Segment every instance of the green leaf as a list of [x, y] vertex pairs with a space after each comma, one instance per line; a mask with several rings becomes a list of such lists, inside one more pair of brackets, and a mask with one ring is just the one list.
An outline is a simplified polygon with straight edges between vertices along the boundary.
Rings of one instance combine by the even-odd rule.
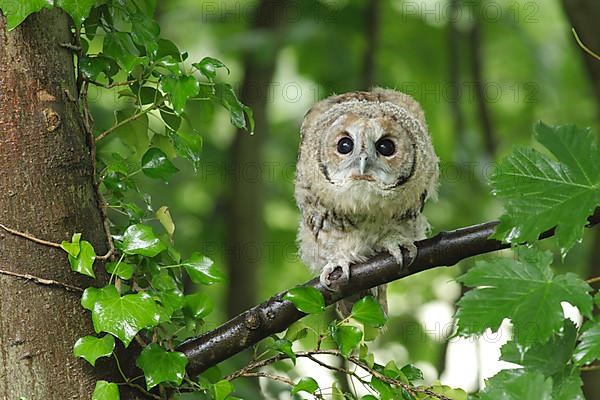
[[72, 18], [76, 26], [80, 26], [84, 20], [90, 13], [91, 8], [96, 2], [96, 0], [56, 0], [54, 5], [60, 7], [68, 13]]
[[291, 359], [295, 366], [296, 360], [296, 355], [292, 348], [292, 342], [288, 340], [284, 339], [279, 339], [274, 342], [273, 347], [273, 348], [286, 355]]
[[182, 118], [175, 114], [173, 110], [165, 106], [160, 108], [160, 114], [162, 119], [167, 126], [174, 132], [178, 132], [181, 125]]
[[146, 49], [147, 54], [154, 54], [158, 49], [157, 39], [160, 34], [160, 26], [154, 19], [141, 13], [138, 13], [132, 16], [132, 31], [131, 35], [134, 42]]
[[214, 58], [208, 57], [204, 57], [201, 61], [197, 63], [193, 63], [192, 65], [199, 70], [201, 74], [205, 76], [208, 80], [212, 82], [216, 77], [218, 68], [225, 68], [229, 75], [230, 71], [226, 65], [219, 60]]
[[171, 135], [172, 140], [178, 155], [192, 162], [195, 172], [198, 172], [201, 160], [200, 155], [202, 148], [203, 141], [200, 135], [193, 133], [188, 133], [183, 131], [179, 131]]
[[122, 251], [129, 254], [137, 254], [148, 257], [153, 257], [165, 250], [166, 248], [165, 244], [155, 235], [151, 227], [143, 224], [130, 225], [125, 231], [122, 240], [121, 249]]
[[239, 101], [231, 85], [224, 83], [217, 83], [215, 86], [215, 99], [230, 112], [230, 120], [233, 125], [238, 128], [246, 128], [246, 115], [250, 123], [249, 131], [253, 133], [253, 123], [252, 112], [249, 108]]
[[104, 73], [107, 78], [114, 76], [118, 72], [119, 68], [115, 61], [110, 58], [99, 55], [94, 57], [84, 56], [79, 59], [79, 69], [85, 78], [92, 80], [96, 80], [101, 73]]
[[172, 41], [162, 38], [158, 40], [158, 48], [155, 59], [159, 60], [165, 58], [172, 58], [175, 62], [179, 63], [179, 62], [183, 61], [179, 50], [175, 44]]
[[133, 275], [134, 270], [134, 266], [131, 265], [122, 261], [118, 262], [110, 262], [106, 263], [105, 267], [107, 272], [112, 275], [115, 275], [122, 279], [127, 280], [131, 279]]
[[160, 317], [160, 311], [157, 305], [148, 294], [144, 293], [130, 294], [121, 297], [114, 286], [110, 285], [101, 289], [94, 304], [92, 311], [92, 318], [95, 329], [97, 333], [104, 332], [110, 333], [120, 339], [126, 347], [141, 329], [152, 327], [158, 324]]
[[362, 338], [362, 331], [358, 328], [354, 326], [350, 325], [343, 325], [339, 326], [332, 326], [332, 334], [333, 338], [338, 345], [339, 350], [344, 356], [348, 356], [358, 345]]
[[596, 320], [587, 323], [584, 327], [583, 333], [580, 338], [580, 342], [577, 346], [574, 356], [577, 365], [581, 365], [590, 363], [600, 358], [600, 321]]
[[24, 1], [4, 0], [0, 0], [0, 8], [7, 21], [7, 27], [9, 31], [21, 24], [29, 15], [42, 10], [44, 8], [52, 8], [52, 3], [45, 0], [32, 0]]
[[68, 259], [72, 270], [79, 273], [95, 278], [95, 275], [93, 269], [93, 264], [95, 260], [96, 256], [95, 251], [93, 247], [89, 242], [85, 241], [79, 242], [80, 250], [76, 258], [69, 254]]
[[221, 380], [212, 386], [214, 394], [215, 400], [225, 400], [233, 390], [233, 386], [232, 385], [229, 381], [225, 380]]
[[284, 299], [292, 302], [298, 310], [308, 314], [322, 312], [325, 308], [325, 301], [323, 295], [316, 288], [305, 286], [299, 286], [301, 287], [292, 288], [285, 294]]
[[535, 249], [527, 249], [518, 253], [520, 259], [498, 258], [491, 261], [480, 261], [463, 276], [458, 279], [467, 286], [477, 288], [469, 291], [460, 299], [456, 316], [458, 320], [458, 334], [465, 335], [483, 333], [487, 327], [496, 332], [504, 318], [510, 318], [514, 326], [514, 338], [520, 345], [538, 341], [542, 342], [548, 339], [561, 328], [563, 321], [562, 301], [568, 302], [578, 307], [582, 314], [591, 316], [592, 299], [588, 293], [591, 289], [588, 284], [572, 273], [554, 276], [549, 266], [552, 261], [552, 255], [549, 251], [541, 252]]
[[434, 393], [438, 394], [452, 400], [467, 400], [468, 396], [464, 390], [460, 389], [455, 389], [449, 386], [437, 384], [432, 386], [427, 389], [431, 390]]
[[358, 321], [367, 326], [376, 327], [380, 327], [384, 325], [386, 321], [386, 317], [382, 306], [377, 302], [373, 296], [366, 296], [354, 303], [352, 309], [351, 316]]
[[173, 77], [169, 76], [165, 77], [161, 80], [161, 87], [164, 92], [169, 94], [170, 96], [171, 103], [175, 112], [179, 115], [183, 114], [188, 99], [199, 94], [199, 82], [192, 76], [185, 76]]
[[380, 395], [380, 400], [388, 400], [397, 399], [396, 393], [392, 387], [388, 384], [382, 381], [374, 376], [371, 376], [370, 386], [377, 391]]
[[558, 376], [554, 379], [560, 379], [555, 382], [553, 390], [554, 393], [553, 400], [585, 400], [582, 390], [583, 383], [578, 369], [575, 369], [564, 376]]
[[319, 387], [318, 384], [313, 378], [309, 377], [305, 377], [301, 379], [300, 379], [292, 389], [291, 393], [292, 395], [302, 391], [311, 394], [315, 393]]
[[406, 377], [410, 382], [417, 380], [422, 380], [424, 379], [422, 371], [413, 365], [412, 364], [408, 364], [401, 368], [401, 371]]
[[581, 239], [588, 218], [600, 202], [600, 152], [590, 129], [580, 129], [572, 125], [558, 126], [554, 127], [539, 123], [535, 128], [537, 141], [553, 154], [554, 158], [530, 148], [518, 148], [501, 163], [491, 179], [495, 194], [502, 198], [506, 210], [494, 235], [495, 238], [513, 243], [534, 242], [542, 232], [557, 226], [556, 235], [563, 257], [576, 242]]
[[115, 343], [113, 335], [106, 335], [101, 338], [97, 338], [93, 336], [86, 336], [78, 339], [74, 346], [74, 355], [83, 358], [93, 366], [95, 366], [96, 359], [103, 357], [107, 357], [111, 355], [114, 349]]
[[147, 151], [150, 141], [148, 136], [149, 118], [147, 114], [134, 107], [129, 107], [116, 112], [117, 123], [122, 123], [124, 123], [114, 130], [114, 136], [118, 137], [136, 153], [140, 155]]
[[225, 280], [225, 275], [215, 266], [213, 261], [207, 257], [203, 256], [198, 253], [193, 253], [190, 257], [182, 263], [183, 266], [194, 283], [210, 285], [221, 282]]
[[132, 39], [131, 35], [129, 33], [121, 32], [108, 32], [104, 38], [103, 49], [104, 54], [116, 60], [127, 72], [131, 72], [134, 66], [138, 62], [138, 58], [140, 54]]
[[114, 383], [112, 383], [105, 381], [101, 380], [96, 382], [94, 391], [92, 395], [92, 400], [118, 400], [120, 399], [118, 386]]
[[81, 233], [75, 233], [72, 237], [72, 241], [70, 242], [66, 241], [62, 241], [61, 246], [61, 248], [67, 252], [70, 256], [76, 257], [79, 255], [81, 247], [80, 246]]
[[185, 368], [188, 362], [187, 358], [183, 353], [177, 352], [170, 352], [165, 350], [156, 343], [152, 343], [143, 349], [135, 364], [143, 370], [147, 388], [150, 389], [159, 384], [165, 382], [169, 382], [180, 385], [185, 375]]
[[522, 400], [526, 399], [547, 400], [552, 400], [553, 387], [551, 378], [546, 378], [540, 371], [532, 371], [520, 369], [506, 370], [502, 371], [486, 381], [486, 386], [484, 391], [480, 392], [480, 400]]
[[144, 155], [142, 158], [142, 170], [145, 175], [151, 178], [158, 179], [167, 180], [175, 173], [179, 171], [177, 167], [169, 160], [164, 152], [157, 148], [150, 148]]
[[508, 342], [501, 348], [502, 360], [520, 365], [526, 368], [541, 371], [545, 376], [550, 376], [564, 370], [572, 356], [575, 345], [577, 333], [577, 329], [573, 323], [569, 320], [564, 320], [564, 325], [560, 332], [553, 336], [548, 342], [542, 343], [536, 343], [530, 346], [525, 346], [513, 341]]
[[208, 295], [204, 293], [200, 292], [185, 296], [184, 305], [184, 309], [190, 313], [194, 319], [201, 319], [208, 315], [213, 311], [214, 307], [214, 303]]

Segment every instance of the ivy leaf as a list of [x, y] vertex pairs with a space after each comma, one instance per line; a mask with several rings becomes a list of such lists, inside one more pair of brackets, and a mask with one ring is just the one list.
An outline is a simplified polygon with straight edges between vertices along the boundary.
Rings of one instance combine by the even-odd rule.
[[578, 370], [575, 369], [564, 376], [558, 376], [554, 379], [560, 379], [555, 382], [553, 390], [554, 393], [553, 400], [585, 400], [582, 390], [583, 383]]
[[408, 364], [401, 368], [401, 371], [406, 377], [410, 382], [417, 380], [423, 380], [424, 378], [422, 371], [413, 365], [412, 364]]
[[130, 294], [121, 297], [114, 286], [110, 285], [101, 289], [92, 310], [92, 317], [94, 328], [97, 333], [104, 332], [110, 333], [120, 339], [126, 347], [141, 329], [152, 327], [158, 324], [160, 320], [160, 311], [157, 305], [148, 294], [144, 293]]
[[597, 320], [588, 322], [584, 328], [583, 333], [580, 338], [580, 342], [575, 351], [574, 357], [577, 365], [581, 365], [592, 362], [600, 358], [600, 321]]
[[108, 56], [116, 60], [127, 72], [131, 72], [134, 66], [137, 62], [140, 54], [132, 39], [131, 35], [129, 33], [121, 32], [108, 32], [104, 38], [103, 47], [103, 53]]
[[165, 250], [166, 246], [154, 233], [151, 227], [143, 224], [136, 224], [128, 227], [125, 231], [122, 239], [121, 250], [126, 253], [131, 254], [137, 254], [148, 257], [153, 257]]
[[199, 292], [190, 295], [186, 295], [184, 301], [184, 310], [188, 311], [194, 319], [201, 319], [208, 315], [213, 311], [214, 307], [214, 303], [208, 295], [204, 293]]
[[112, 275], [114, 274], [120, 278], [125, 280], [129, 280], [133, 276], [134, 266], [131, 265], [122, 261], [118, 262], [110, 262], [106, 263], [105, 268], [108, 273]]
[[80, 249], [80, 245], [81, 233], [74, 233], [71, 242], [66, 241], [62, 241], [61, 246], [61, 248], [67, 252], [70, 256], [76, 257], [79, 255]]
[[147, 54], [154, 54], [158, 49], [157, 39], [160, 34], [160, 26], [154, 19], [149, 17], [142, 13], [137, 13], [132, 16], [132, 30], [131, 35], [134, 42], [146, 49]]
[[254, 131], [254, 122], [251, 109], [239, 101], [231, 85], [224, 83], [217, 83], [215, 86], [215, 100], [228, 110], [230, 114], [230, 122], [236, 127], [242, 129], [247, 127], [246, 120], [247, 115], [249, 124], [248, 129], [251, 133]]
[[232, 386], [231, 382], [230, 382], [226, 380], [222, 380], [212, 385], [215, 400], [225, 400], [233, 390], [233, 386]]
[[74, 355], [83, 358], [93, 366], [95, 366], [96, 359], [103, 357], [107, 357], [111, 355], [114, 349], [115, 343], [113, 335], [106, 335], [101, 338], [97, 338], [93, 336], [86, 336], [78, 339], [74, 346]]
[[199, 94], [199, 82], [192, 76], [183, 75], [185, 76], [175, 77], [170, 76], [164, 77], [161, 81], [161, 87], [163, 91], [169, 94], [174, 111], [179, 115], [183, 114], [187, 100]]
[[555, 335], [546, 343], [536, 343], [530, 346], [523, 346], [513, 341], [508, 342], [501, 348], [502, 360], [518, 364], [526, 368], [541, 371], [545, 376], [550, 376], [564, 370], [572, 356], [576, 341], [577, 332], [577, 328], [570, 320], [566, 319], [560, 332]]
[[510, 370], [504, 370], [487, 380], [485, 390], [480, 393], [480, 400], [521, 400], [525, 399], [548, 400], [552, 400], [553, 387], [551, 378], [546, 378], [541, 372], [533, 370], [515, 369]]
[[375, 299], [373, 296], [366, 296], [354, 303], [352, 310], [351, 316], [358, 321], [367, 326], [376, 327], [380, 327], [384, 325], [386, 321], [386, 317], [382, 307]]
[[535, 126], [536, 140], [552, 153], [553, 158], [531, 148], [518, 148], [502, 162], [491, 179], [494, 189], [494, 193], [504, 201], [506, 212], [502, 217], [493, 237], [510, 243], [535, 242], [541, 233], [556, 226], [556, 237], [563, 257], [582, 236], [588, 218], [600, 202], [600, 151], [590, 129], [581, 129], [572, 125], [558, 126], [550, 126], [540, 123]]
[[80, 27], [84, 20], [90, 13], [91, 8], [96, 2], [96, 0], [56, 0], [55, 5], [60, 7], [69, 14], [72, 18], [76, 26]]
[[292, 342], [288, 340], [284, 339], [279, 339], [274, 342], [273, 347], [273, 348], [286, 355], [291, 359], [294, 365], [296, 364], [296, 355], [292, 348]]
[[299, 286], [301, 287], [292, 288], [285, 294], [284, 299], [292, 302], [298, 310], [308, 314], [322, 312], [325, 308], [325, 301], [321, 292], [312, 287], [304, 286]]
[[150, 143], [148, 135], [149, 119], [147, 114], [145, 114], [137, 108], [133, 107], [129, 107], [116, 112], [117, 123], [123, 123], [117, 129], [116, 127], [114, 134], [118, 137], [137, 154], [141, 155], [147, 150]]
[[350, 325], [342, 325], [340, 326], [332, 326], [332, 336], [335, 341], [338, 345], [338, 347], [343, 356], [347, 356], [357, 347], [360, 342], [362, 338], [362, 331], [358, 328], [354, 326]]
[[155, 58], [158, 60], [165, 58], [171, 58], [178, 63], [183, 61], [181, 54], [179, 50], [175, 44], [171, 41], [167, 39], [162, 38], [158, 40], [158, 47]]
[[167, 180], [175, 173], [179, 171], [177, 167], [170, 161], [162, 150], [153, 147], [146, 152], [142, 158], [142, 170], [145, 175], [151, 178], [158, 179]]
[[542, 252], [533, 248], [518, 252], [520, 259], [499, 258], [492, 261], [480, 261], [459, 279], [467, 286], [476, 288], [466, 293], [458, 303], [458, 310], [456, 315], [458, 319], [457, 334], [466, 335], [482, 333], [487, 327], [496, 332], [504, 318], [510, 318], [514, 326], [515, 341], [521, 344], [529, 344], [537, 341], [542, 342], [550, 338], [562, 325], [563, 320], [562, 301], [568, 302], [578, 307], [582, 314], [590, 317], [592, 308], [591, 287], [574, 274], [570, 273], [555, 277], [549, 266], [552, 261], [552, 252]]
[[455, 389], [449, 386], [437, 384], [430, 387], [429, 388], [432, 392], [445, 397], [452, 400], [468, 400], [468, 395], [464, 390], [460, 389]]
[[197, 63], [193, 63], [192, 65], [199, 70], [201, 74], [205, 76], [209, 81], [213, 82], [216, 77], [218, 68], [225, 68], [230, 75], [230, 69], [223, 63], [219, 60], [214, 58], [208, 57], [204, 57], [201, 61]]
[[96, 80], [101, 73], [104, 73], [107, 78], [111, 78], [118, 73], [119, 67], [113, 59], [100, 55], [94, 57], [84, 56], [79, 59], [79, 69], [84, 76], [85, 77], [91, 80]]
[[200, 284], [210, 285], [221, 282], [225, 280], [225, 275], [215, 266], [213, 261], [207, 257], [203, 256], [196, 252], [195, 252], [186, 260], [182, 264], [193, 282]]
[[300, 380], [292, 389], [291, 393], [292, 395], [302, 391], [312, 394], [316, 392], [316, 391], [319, 387], [318, 384], [313, 378], [309, 377], [305, 377], [301, 379]]
[[152, 343], [144, 348], [136, 361], [136, 365], [143, 370], [145, 377], [146, 385], [149, 390], [160, 383], [169, 382], [180, 385], [185, 375], [185, 368], [188, 362], [187, 358], [183, 353], [166, 351], [156, 343]]
[[0, 0], [0, 9], [5, 17], [6, 17], [7, 27], [9, 31], [21, 24], [29, 15], [40, 11], [44, 8], [50, 8], [52, 4], [45, 0], [30, 0], [17, 2], [13, 0]]
[[198, 172], [201, 160], [200, 155], [202, 148], [203, 141], [200, 135], [193, 133], [189, 133], [182, 131], [179, 131], [170, 135], [178, 155], [188, 160], [192, 163], [195, 172]]
[[101, 380], [96, 382], [95, 388], [92, 396], [92, 400], [118, 400], [120, 399], [118, 387], [115, 383], [111, 383], [106, 381]]
[[68, 255], [68, 259], [72, 270], [79, 273], [95, 278], [95, 275], [93, 269], [93, 264], [95, 260], [96, 256], [95, 251], [93, 247], [89, 242], [85, 241], [81, 241], [79, 244], [80, 248], [78, 255], [74, 257], [70, 254]]

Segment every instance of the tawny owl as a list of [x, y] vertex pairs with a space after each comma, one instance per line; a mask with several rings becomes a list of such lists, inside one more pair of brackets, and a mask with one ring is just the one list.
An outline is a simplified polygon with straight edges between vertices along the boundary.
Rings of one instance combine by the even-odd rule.
[[[301, 128], [301, 140], [296, 172], [295, 196], [302, 215], [298, 236], [301, 259], [315, 271], [321, 271], [320, 278], [322, 284], [330, 288], [330, 275], [336, 267], [341, 267], [343, 278], [351, 279], [350, 264], [364, 261], [377, 252], [388, 251], [402, 265], [402, 251], [408, 251], [409, 256], [414, 257], [416, 250], [413, 242], [424, 238], [429, 225], [422, 212], [425, 201], [435, 196], [438, 177], [438, 160], [435, 154], [420, 105], [410, 96], [393, 90], [377, 88], [369, 92], [353, 92], [332, 96], [315, 104], [307, 113]], [[374, 293], [386, 310], [385, 287], [379, 287]], [[344, 316], [349, 314], [351, 302], [339, 302], [338, 311]]]

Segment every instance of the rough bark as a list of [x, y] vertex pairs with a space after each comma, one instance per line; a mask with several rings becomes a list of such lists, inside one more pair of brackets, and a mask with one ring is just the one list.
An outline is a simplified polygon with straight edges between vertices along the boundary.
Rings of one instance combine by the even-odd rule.
[[[451, 266], [466, 258], [510, 247], [506, 244], [489, 238], [495, 230], [497, 222], [490, 222], [447, 232], [442, 232], [432, 238], [416, 242], [418, 253], [408, 268], [401, 269], [391, 255], [383, 252], [363, 263], [353, 265], [351, 270], [352, 278], [348, 280], [337, 280], [342, 276], [339, 268], [331, 274], [333, 292], [320, 284], [318, 276], [303, 285], [316, 288], [323, 294], [326, 305], [330, 305], [344, 298], [368, 289], [430, 269], [443, 266]], [[188, 371], [191, 375], [197, 374], [249, 347], [270, 335], [283, 331], [293, 323], [306, 315], [300, 311], [289, 301], [283, 299], [286, 292], [281, 292], [268, 300], [240, 314], [214, 330], [181, 345], [178, 350], [184, 353], [189, 358]], [[589, 226], [600, 224], [600, 207], [589, 219]], [[554, 235], [554, 228], [540, 235], [541, 240]], [[410, 260], [404, 259], [405, 266]]]
[[256, 129], [256, 134], [251, 136], [243, 129], [238, 130], [228, 156], [229, 194], [227, 219], [227, 260], [229, 281], [227, 311], [229, 316], [236, 315], [256, 302], [257, 280], [257, 270], [261, 257], [255, 257], [256, 252], [262, 252], [264, 189], [261, 177], [266, 176], [260, 152], [265, 139], [268, 135], [268, 125], [266, 110], [269, 99], [269, 90], [274, 74], [279, 46], [277, 37], [287, 0], [262, 0], [258, 7], [253, 30], [267, 32], [273, 37], [274, 44], [269, 48], [246, 55], [245, 59], [244, 76], [240, 92], [240, 100], [253, 109]]
[[[77, 105], [67, 96], [77, 97], [72, 53], [59, 44], [72, 42], [69, 18], [62, 11], [55, 9], [30, 16], [23, 24], [11, 32], [6, 32], [5, 18], [0, 15], [0, 222], [10, 227], [53, 242], [69, 239], [74, 232], [81, 232], [84, 238], [93, 244], [98, 254], [106, 253], [106, 241], [93, 182], [93, 171], [88, 140], [81, 124]], [[72, 348], [77, 338], [93, 332], [90, 318], [79, 304], [81, 293], [66, 290], [57, 286], [48, 286], [0, 273], [0, 399], [83, 399], [90, 398], [97, 375], [86, 362], [72, 356]], [[65, 253], [60, 249], [44, 246], [0, 230], [0, 270], [50, 279], [79, 287], [90, 286], [91, 280], [70, 271]], [[103, 372], [105, 376], [111, 373], [109, 368]]]

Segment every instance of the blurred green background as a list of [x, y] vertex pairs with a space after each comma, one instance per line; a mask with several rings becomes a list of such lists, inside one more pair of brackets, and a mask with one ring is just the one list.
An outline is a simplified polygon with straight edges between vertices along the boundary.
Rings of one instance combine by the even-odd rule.
[[[435, 233], [498, 218], [502, 211], [486, 183], [495, 163], [515, 145], [530, 143], [533, 124], [540, 119], [549, 124], [573, 123], [598, 130], [600, 63], [582, 52], [570, 31], [574, 25], [584, 42], [600, 52], [600, 7], [597, 0], [562, 1], [352, 0], [211, 1], [171, 0], [158, 3], [157, 17], [164, 35], [190, 54], [191, 63], [209, 55], [226, 63], [242, 100], [255, 110], [256, 123], [254, 136], [231, 127], [226, 111], [200, 102], [191, 103], [187, 110], [192, 126], [204, 137], [201, 166], [196, 176], [187, 162], [176, 163], [182, 170], [167, 186], [147, 181], [154, 207], [168, 206], [176, 225], [175, 239], [185, 256], [197, 250], [214, 259], [229, 275], [229, 283], [208, 288], [216, 303], [216, 310], [209, 318], [213, 326], [274, 294], [310, 279], [313, 275], [297, 260], [295, 238], [299, 216], [293, 197], [293, 182], [300, 123], [311, 104], [332, 94], [378, 86], [394, 88], [411, 94], [422, 104], [441, 165], [439, 200], [424, 207]], [[442, 377], [442, 381], [474, 391], [482, 378], [495, 373], [494, 353], [480, 343], [446, 343], [452, 328], [453, 303], [461, 296], [462, 287], [452, 280], [474, 262], [469, 260], [456, 267], [429, 271], [390, 285], [390, 319], [385, 333], [374, 343], [383, 362], [394, 357], [399, 363], [416, 362], [430, 381]], [[586, 277], [599, 269], [600, 236], [588, 231], [588, 239], [555, 267], [560, 270], [574, 270]], [[99, 96], [92, 103], [96, 115], [104, 115], [109, 122], [115, 96]], [[277, 388], [263, 389], [263, 397], [276, 396]], [[255, 398], [252, 384], [247, 385], [245, 398]], [[585, 376], [589, 398], [593, 376]], [[223, 367], [227, 371], [244, 356]], [[304, 323], [323, 324], [316, 318]]]

